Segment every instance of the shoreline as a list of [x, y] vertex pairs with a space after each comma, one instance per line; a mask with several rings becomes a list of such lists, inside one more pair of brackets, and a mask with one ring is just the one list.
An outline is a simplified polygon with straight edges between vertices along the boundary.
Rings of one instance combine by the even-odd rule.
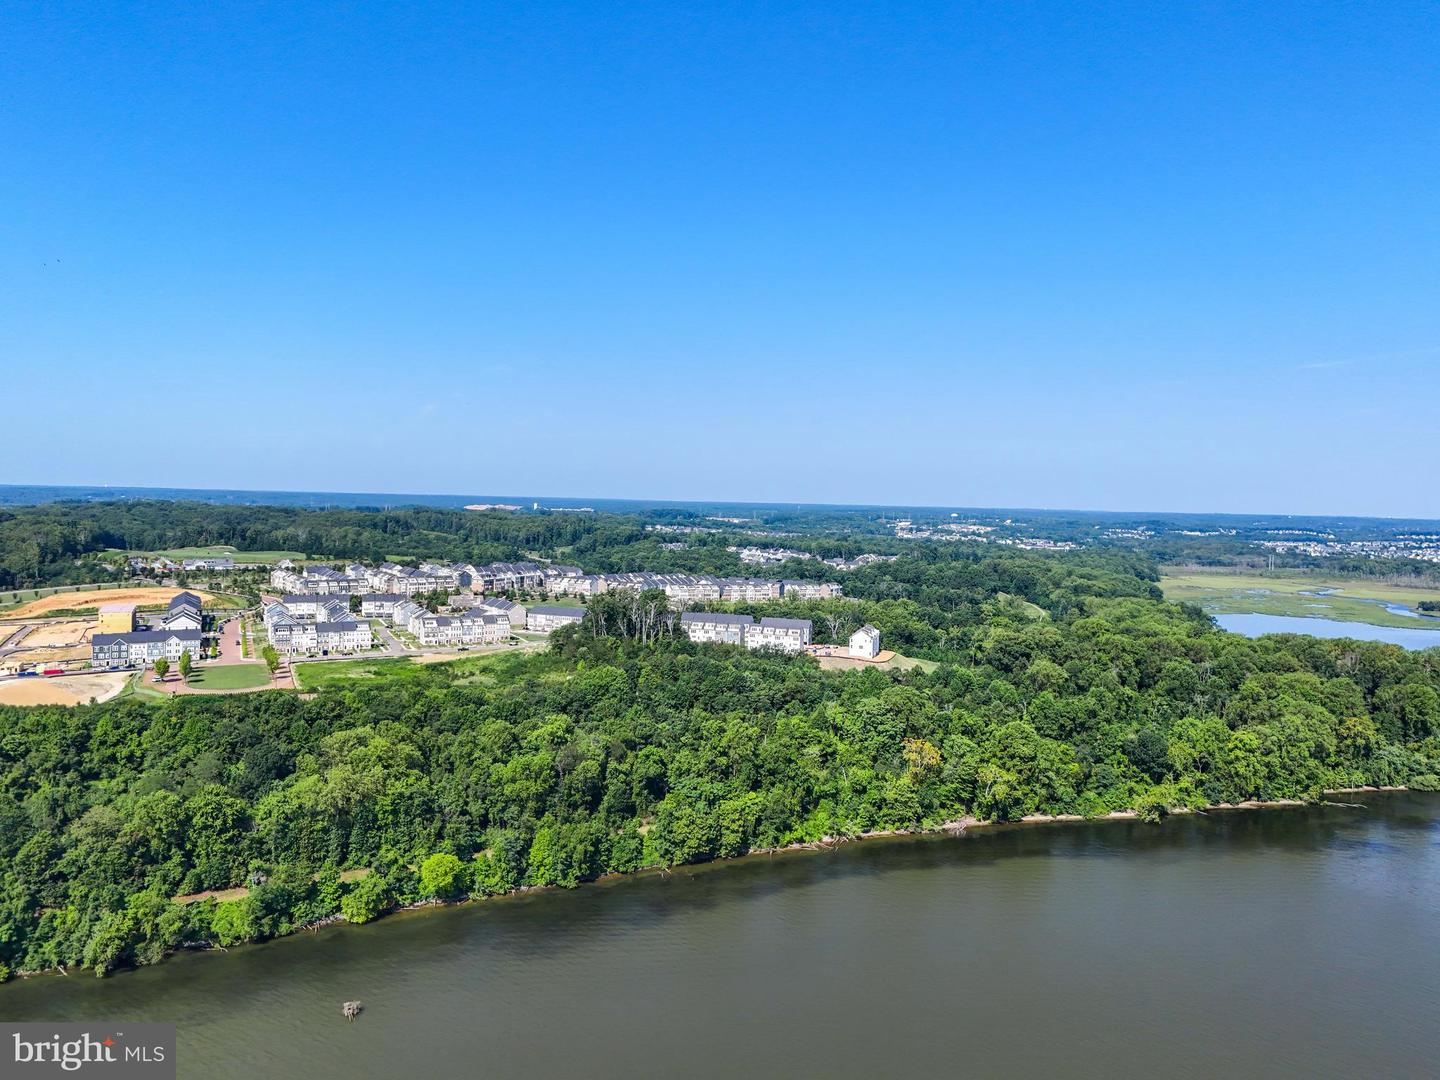
[[[651, 875], [667, 875], [688, 866], [698, 867], [739, 862], [759, 856], [832, 850], [848, 842], [942, 835], [961, 836], [972, 829], [1111, 821], [1141, 820], [1139, 812], [1129, 808], [1092, 816], [1073, 814], [1033, 814], [1011, 821], [982, 820], [969, 815], [937, 825], [902, 829], [871, 830], [851, 836], [827, 836], [815, 841], [803, 841], [767, 848], [754, 848], [742, 854], [695, 863], [643, 867], [633, 871], [606, 874], [575, 887], [610, 884]], [[1357, 804], [1328, 803], [1324, 796], [1369, 793], [1391, 793], [1411, 790], [1406, 784], [1335, 788], [1322, 791], [1320, 800], [1313, 802], [1297, 799], [1259, 800], [1213, 804], [1198, 808], [1169, 808], [1165, 816], [1183, 816], [1213, 812], [1271, 810], [1323, 805], [1361, 807]], [[469, 896], [454, 900], [428, 899], [394, 907], [372, 923], [392, 916], [438, 908], [447, 908], [501, 901], [541, 892], [564, 891], [564, 886], [553, 885], [525, 885], [509, 891], [488, 896]], [[295, 927], [290, 933], [264, 940], [274, 941], [340, 924], [353, 925], [338, 912], [314, 922]], [[66, 969], [58, 968], [13, 972], [14, 980], [70, 975]], [[165, 958], [184, 952], [228, 952], [231, 947], [197, 944], [176, 949]], [[117, 969], [113, 974], [139, 970], [139, 967]], [[89, 974], [90, 968], [76, 968]]]

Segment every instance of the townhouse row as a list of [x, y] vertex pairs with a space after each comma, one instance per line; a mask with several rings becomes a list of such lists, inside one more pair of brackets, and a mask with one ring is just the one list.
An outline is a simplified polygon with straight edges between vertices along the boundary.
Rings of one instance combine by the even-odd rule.
[[479, 593], [546, 592], [558, 596], [594, 596], [608, 591], [660, 589], [672, 600], [682, 604], [703, 601], [758, 602], [788, 598], [809, 600], [842, 597], [843, 586], [830, 582], [642, 572], [599, 574], [586, 574], [574, 566], [528, 562], [499, 562], [482, 565], [425, 563], [414, 569], [387, 563], [371, 569], [355, 562], [340, 570], [324, 565], [313, 565], [300, 569], [282, 562], [271, 574], [271, 585], [290, 594], [329, 595], [393, 594], [410, 597], [436, 591], [472, 590]]
[[664, 591], [669, 599], [682, 603], [713, 601], [738, 602], [761, 602], [788, 598], [809, 600], [835, 598], [843, 595], [843, 587], [837, 583], [818, 581], [780, 580], [748, 577], [721, 577], [710, 575], [635, 572], [592, 575], [559, 576], [546, 582], [547, 590], [557, 595], [593, 596], [622, 589], [637, 591], [656, 589]]
[[105, 604], [99, 608], [97, 632], [91, 636], [91, 665], [97, 667], [148, 667], [161, 657], [174, 664], [188, 650], [193, 660], [201, 659], [203, 644], [203, 606], [199, 597], [189, 592], [181, 592], [170, 600], [165, 612], [149, 618], [149, 625], [142, 625], [138, 618], [136, 604]]
[[692, 642], [712, 643], [741, 645], [749, 649], [771, 648], [792, 653], [802, 652], [812, 642], [813, 626], [811, 620], [773, 617], [762, 617], [758, 621], [750, 615], [704, 612], [683, 612], [680, 617], [680, 628]]
[[366, 651], [373, 647], [373, 629], [368, 621], [356, 619], [350, 611], [348, 600], [337, 598], [319, 602], [314, 597], [290, 595], [284, 599], [296, 603], [293, 609], [284, 601], [266, 603], [264, 608], [263, 619], [269, 641], [277, 650], [290, 654]]

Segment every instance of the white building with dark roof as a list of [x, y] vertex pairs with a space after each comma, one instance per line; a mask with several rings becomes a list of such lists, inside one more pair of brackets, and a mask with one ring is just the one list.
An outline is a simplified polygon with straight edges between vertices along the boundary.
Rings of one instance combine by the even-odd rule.
[[810, 620], [769, 617], [761, 618], [758, 623], [751, 615], [704, 612], [684, 612], [680, 618], [681, 629], [691, 641], [702, 643], [735, 644], [751, 649], [772, 648], [788, 652], [799, 652], [812, 641], [813, 627]]
[[866, 624], [849, 637], [849, 652], [852, 657], [867, 659], [873, 659], [878, 656], [881, 650], [881, 634], [873, 625]]
[[368, 593], [361, 596], [361, 614], [368, 618], [389, 618], [393, 613], [396, 606], [408, 598], [398, 593]]
[[683, 612], [680, 617], [680, 628], [692, 642], [745, 645], [746, 629], [755, 622], [751, 615], [704, 612]]
[[526, 619], [527, 630], [543, 633], [549, 633], [564, 626], [577, 624], [584, 619], [585, 608], [550, 605], [536, 605], [528, 609]]
[[158, 620], [160, 630], [201, 630], [203, 623], [203, 612], [201, 600], [193, 593], [181, 592], [170, 600], [166, 612]]
[[127, 633], [96, 633], [91, 638], [92, 653], [91, 662], [94, 667], [119, 667], [152, 666], [157, 659], [163, 658], [172, 663], [178, 662], [182, 654], [188, 650], [192, 658], [199, 659], [202, 637], [199, 629], [134, 631]]

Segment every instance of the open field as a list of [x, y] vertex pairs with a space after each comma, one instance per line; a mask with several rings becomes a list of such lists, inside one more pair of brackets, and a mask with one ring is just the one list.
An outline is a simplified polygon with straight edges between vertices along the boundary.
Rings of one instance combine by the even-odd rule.
[[79, 620], [43, 623], [34, 627], [23, 639], [22, 647], [26, 649], [59, 646], [74, 646], [87, 643], [96, 625], [95, 621]]
[[88, 702], [92, 698], [103, 701], [115, 696], [122, 691], [130, 677], [127, 672], [68, 676], [56, 678], [27, 678], [0, 681], [0, 705], [55, 705], [72, 706]]
[[381, 674], [390, 675], [403, 675], [405, 669], [419, 670], [411, 657], [360, 659], [346, 661], [300, 662], [292, 665], [297, 688], [307, 692], [367, 679]]
[[32, 601], [55, 595], [120, 589], [126, 587], [125, 583], [117, 582], [102, 583], [71, 586], [60, 586], [45, 588], [0, 591], [0, 613], [6, 613]]
[[1321, 618], [1411, 629], [1428, 624], [1410, 613], [1421, 600], [1440, 600], [1440, 588], [1413, 588], [1333, 575], [1255, 574], [1248, 575], [1191, 573], [1162, 577], [1161, 586], [1167, 600], [1197, 604], [1209, 614], [1251, 613]]
[[[110, 554], [150, 558], [163, 557], [176, 561], [198, 558], [232, 558], [237, 565], [252, 564], [272, 564], [286, 558], [298, 561], [305, 560], [315, 561], [305, 553], [292, 551], [242, 551], [223, 545], [214, 545], [151, 551], [109, 549]], [[314, 557], [323, 561], [323, 557]]]
[[820, 667], [825, 670], [839, 670], [854, 671], [868, 668], [905, 670], [916, 668], [928, 672], [940, 666], [937, 661], [909, 657], [888, 651], [881, 654], [889, 659], [870, 661], [840, 656], [823, 656], [817, 657]]
[[257, 663], [206, 665], [194, 669], [188, 682], [190, 689], [198, 691], [252, 689], [267, 686], [272, 682], [267, 666]]
[[[118, 603], [134, 603], [140, 606], [153, 605], [162, 606], [184, 589], [153, 587], [128, 587], [126, 588], [79, 594], [71, 592], [54, 594], [31, 601], [5, 614], [7, 619], [22, 619], [42, 617], [55, 612], [97, 608], [103, 604]], [[236, 600], [197, 590], [188, 590], [196, 594], [207, 607], [235, 606]]]

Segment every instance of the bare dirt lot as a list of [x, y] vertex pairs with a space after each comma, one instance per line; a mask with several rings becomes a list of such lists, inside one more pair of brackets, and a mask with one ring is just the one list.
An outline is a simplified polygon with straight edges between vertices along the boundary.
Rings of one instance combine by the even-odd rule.
[[114, 696], [123, 689], [129, 676], [126, 672], [46, 678], [41, 677], [0, 680], [0, 705], [54, 705], [73, 706], [88, 702], [92, 697], [102, 701]]
[[26, 649], [59, 646], [74, 646], [88, 643], [91, 634], [96, 626], [96, 622], [85, 620], [69, 620], [36, 625], [23, 640], [22, 647]]
[[166, 604], [169, 600], [182, 591], [190, 591], [208, 605], [215, 599], [213, 595], [202, 591], [157, 587], [140, 587], [80, 593], [59, 593], [37, 599], [4, 614], [7, 620], [24, 619], [43, 616], [52, 611], [97, 608], [104, 604], [133, 603], [141, 606]]

